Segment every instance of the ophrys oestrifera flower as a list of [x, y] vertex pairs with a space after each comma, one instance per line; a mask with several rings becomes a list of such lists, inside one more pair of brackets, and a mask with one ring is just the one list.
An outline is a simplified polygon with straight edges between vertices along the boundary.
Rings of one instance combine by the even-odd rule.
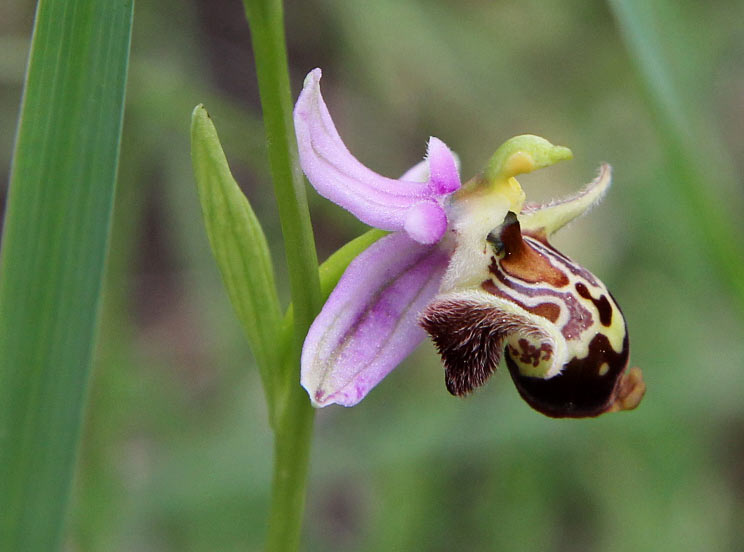
[[356, 404], [423, 340], [427, 331], [444, 359], [446, 389], [460, 396], [483, 384], [499, 365], [502, 354], [521, 395], [533, 408], [554, 417], [582, 417], [636, 407], [645, 389], [639, 369], [628, 370], [629, 346], [625, 320], [613, 297], [598, 278], [557, 251], [548, 241], [550, 235], [598, 202], [610, 186], [610, 168], [605, 164], [594, 181], [573, 197], [543, 205], [525, 203], [525, 196], [515, 177], [572, 157], [569, 150], [532, 135], [517, 136], [500, 147], [482, 172], [462, 186], [455, 156], [441, 140], [430, 138], [427, 158], [397, 180], [380, 176], [358, 162], [343, 144], [319, 91], [320, 69], [309, 73], [294, 112], [302, 170], [319, 193], [350, 211], [366, 223], [391, 232], [352, 261], [309, 331], [302, 353], [302, 382], [315, 406]]

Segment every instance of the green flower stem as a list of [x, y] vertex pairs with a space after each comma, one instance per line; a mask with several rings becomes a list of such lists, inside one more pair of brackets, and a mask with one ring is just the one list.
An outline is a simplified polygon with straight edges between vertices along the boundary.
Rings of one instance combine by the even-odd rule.
[[273, 486], [267, 542], [267, 551], [294, 550], [298, 548], [303, 515], [313, 417], [313, 410], [306, 394], [299, 384], [299, 356], [301, 345], [312, 321], [322, 305], [319, 283], [317, 258], [307, 204], [304, 179], [298, 165], [292, 118], [292, 105], [283, 22], [283, 8], [281, 0], [244, 0], [245, 11], [250, 25], [271, 169], [284, 239], [294, 311], [294, 350], [293, 361], [276, 369], [286, 368], [277, 387], [275, 422], [275, 453]]
[[272, 176], [278, 205], [290, 278], [291, 293], [295, 310], [296, 340], [300, 345], [311, 323], [321, 306], [317, 258], [307, 203], [304, 178], [297, 162], [297, 150], [292, 119], [292, 101], [289, 80], [283, 23], [282, 0], [243, 0], [250, 25]]
[[288, 394], [285, 406], [276, 420], [274, 451], [275, 456], [266, 550], [271, 552], [282, 551], [296, 551], [299, 547], [305, 501], [306, 489], [314, 414], [306, 393], [300, 386], [298, 373], [290, 394]]
[[[307, 471], [310, 448], [310, 440], [303, 437], [310, 435], [312, 428], [312, 416], [304, 416], [304, 410], [296, 411], [297, 408], [305, 409], [308, 400], [303, 401], [290, 401], [275, 422], [276, 432], [276, 454], [270, 519], [273, 523], [269, 531], [268, 550], [297, 550], [299, 543], [300, 519], [294, 520], [286, 518], [286, 512], [303, 512], [304, 493], [295, 492], [295, 488], [304, 488]], [[384, 231], [373, 229], [346, 244], [327, 259], [319, 268], [321, 293], [323, 300], [327, 298], [350, 262], [370, 245], [385, 235]], [[285, 317], [285, 326], [281, 333], [282, 342], [289, 342], [294, 308], [291, 304]], [[285, 364], [288, 369], [297, 363], [293, 356]], [[291, 387], [297, 387], [297, 379]], [[287, 369], [286, 373], [295, 373]], [[294, 533], [287, 533], [293, 529]]]

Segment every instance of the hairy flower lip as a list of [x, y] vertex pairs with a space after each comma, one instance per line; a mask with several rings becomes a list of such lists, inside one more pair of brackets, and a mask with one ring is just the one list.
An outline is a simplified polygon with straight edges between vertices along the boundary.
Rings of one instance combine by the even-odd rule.
[[646, 390], [639, 369], [627, 370], [628, 351], [624, 318], [609, 292], [595, 276], [554, 249], [548, 242], [550, 235], [594, 206], [605, 195], [611, 180], [610, 165], [603, 164], [596, 179], [572, 197], [540, 205], [527, 202], [515, 175], [541, 168], [571, 157], [571, 151], [531, 135], [514, 136], [498, 149], [484, 171], [461, 186], [457, 158], [441, 140], [431, 137], [425, 159], [396, 180], [380, 176], [357, 161], [342, 142], [320, 93], [320, 69], [309, 72], [294, 111], [300, 161], [303, 171], [318, 192], [372, 226], [394, 232], [371, 246], [352, 261], [310, 329], [303, 346], [301, 382], [315, 407], [356, 404], [429, 333], [442, 354], [448, 391], [459, 396], [484, 384], [503, 356], [521, 396], [534, 408], [553, 417], [583, 417], [636, 407]]

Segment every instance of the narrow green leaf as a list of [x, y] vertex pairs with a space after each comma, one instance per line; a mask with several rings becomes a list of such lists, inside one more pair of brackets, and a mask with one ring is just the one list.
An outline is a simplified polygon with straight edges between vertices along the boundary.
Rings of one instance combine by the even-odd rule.
[[273, 414], [274, 383], [279, 371], [276, 343], [281, 317], [281, 311], [276, 289], [273, 268], [267, 242], [261, 226], [247, 199], [232, 176], [215, 128], [206, 110], [200, 105], [193, 111], [191, 131], [193, 167], [206, 228], [210, 244], [232, 304], [244, 329], [260, 370], [270, 410]]
[[49, 551], [59, 547], [80, 432], [109, 233], [120, 140], [133, 8], [132, 0], [105, 2], [90, 0], [41, 0], [38, 5], [12, 168], [2, 247], [0, 283], [0, 513], [0, 550]]

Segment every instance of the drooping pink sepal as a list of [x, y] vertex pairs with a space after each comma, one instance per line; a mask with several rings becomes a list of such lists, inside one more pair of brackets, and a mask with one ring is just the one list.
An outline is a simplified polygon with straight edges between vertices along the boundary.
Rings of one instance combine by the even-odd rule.
[[321, 69], [315, 69], [308, 74], [294, 111], [294, 119], [301, 166], [313, 187], [323, 196], [343, 207], [367, 224], [385, 230], [406, 230], [413, 239], [422, 243], [436, 243], [442, 236], [446, 228], [446, 215], [441, 203], [445, 197], [458, 189], [461, 184], [454, 155], [441, 140], [431, 137], [427, 158], [430, 176], [426, 182], [384, 177], [367, 168], [350, 153], [337, 132], [320, 92]]
[[301, 362], [301, 382], [316, 407], [334, 404], [354, 406], [395, 367], [416, 348], [426, 335], [418, 323], [418, 315], [435, 296], [449, 259], [448, 252], [436, 247], [422, 245], [412, 240], [404, 233], [395, 233], [376, 242], [351, 263], [311, 327], [304, 344]]

